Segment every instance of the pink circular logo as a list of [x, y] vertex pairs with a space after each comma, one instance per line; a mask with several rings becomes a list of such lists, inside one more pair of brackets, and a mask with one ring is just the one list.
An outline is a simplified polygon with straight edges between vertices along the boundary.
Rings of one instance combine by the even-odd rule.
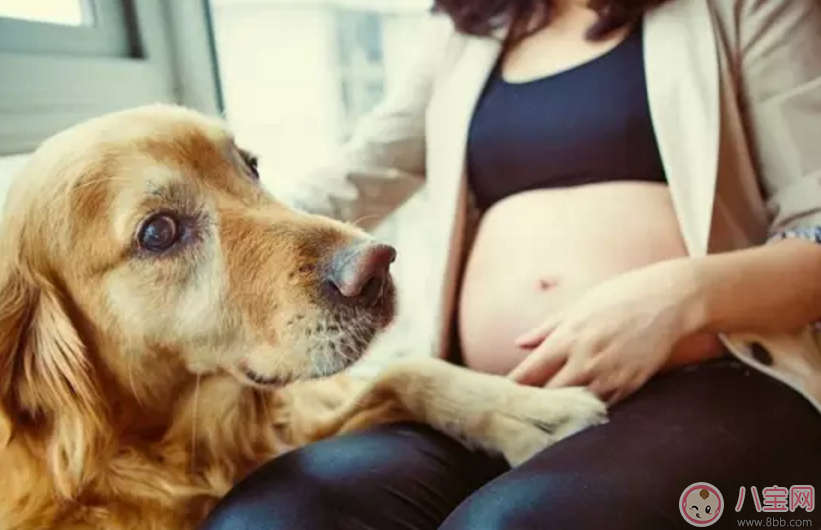
[[683, 519], [693, 526], [700, 527], [704, 527], [712, 525], [719, 519], [723, 512], [724, 508], [724, 503], [722, 495], [716, 487], [708, 483], [702, 482], [691, 484], [685, 489], [680, 498], [679, 506]]

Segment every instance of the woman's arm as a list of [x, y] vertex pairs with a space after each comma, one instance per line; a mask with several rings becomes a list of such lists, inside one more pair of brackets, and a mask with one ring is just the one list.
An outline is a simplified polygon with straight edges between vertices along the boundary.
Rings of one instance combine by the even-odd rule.
[[780, 332], [796, 330], [821, 318], [821, 3], [817, 0], [798, 0], [778, 1], [742, 0], [736, 2], [738, 63], [741, 106], [771, 220], [769, 245], [697, 259], [692, 264], [701, 310], [700, 329], [719, 332]]
[[454, 32], [450, 20], [442, 15], [430, 15], [425, 32], [420, 37], [420, 49], [395, 86], [391, 88], [382, 102], [362, 119], [351, 138], [342, 148], [333, 161], [299, 180], [295, 187], [280, 194], [284, 202], [302, 210], [357, 224], [360, 228], [371, 229], [405, 202], [423, 184], [425, 172], [425, 114], [432, 92], [440, 61]]
[[682, 260], [681, 265], [690, 269], [681, 278], [691, 278], [693, 295], [690, 299], [693, 331], [721, 333], [744, 332], [783, 332], [797, 330], [811, 323], [821, 320], [821, 245], [807, 240], [787, 239], [773, 244], [694, 259]]
[[558, 386], [583, 385], [612, 402], [622, 399], [637, 389], [662, 368], [698, 361], [688, 350], [675, 348], [683, 341], [718, 333], [786, 332], [800, 328], [821, 318], [821, 282], [816, 281], [821, 270], [821, 246], [813, 242], [791, 239], [753, 248], [698, 258], [682, 258], [660, 262], [618, 276], [601, 284], [585, 294], [567, 310], [520, 338], [518, 346], [535, 350], [508, 375], [523, 384]]

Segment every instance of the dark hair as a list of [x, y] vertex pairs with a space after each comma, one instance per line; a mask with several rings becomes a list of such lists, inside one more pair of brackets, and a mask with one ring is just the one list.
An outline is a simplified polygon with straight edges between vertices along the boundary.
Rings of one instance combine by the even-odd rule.
[[[508, 26], [506, 41], [508, 47], [519, 42], [530, 35], [546, 27], [550, 21], [554, 0], [435, 0], [433, 10], [447, 14], [452, 19], [457, 30], [468, 35], [487, 36], [500, 27]], [[615, 30], [638, 21], [644, 12], [653, 7], [663, 3], [667, 0], [588, 0], [588, 7], [598, 14], [598, 20], [588, 29], [586, 37], [591, 40], [601, 39]]]

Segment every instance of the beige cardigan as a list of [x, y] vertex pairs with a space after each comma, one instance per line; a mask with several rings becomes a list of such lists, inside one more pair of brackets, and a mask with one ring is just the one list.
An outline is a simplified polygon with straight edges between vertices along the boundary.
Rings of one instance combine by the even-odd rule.
[[[821, 1], [815, 0], [673, 0], [646, 14], [644, 26], [644, 55], [650, 110], [675, 209], [689, 253], [694, 256], [764, 244], [768, 235], [786, 227], [821, 225]], [[499, 39], [469, 37], [455, 32], [447, 18], [433, 15], [430, 34], [421, 38], [422, 52], [404, 80], [361, 125], [336, 162], [311, 176], [292, 198], [297, 206], [344, 220], [383, 219], [426, 182], [431, 220], [439, 229], [430, 245], [431, 259], [435, 261], [437, 283], [431, 285], [427, 343], [430, 355], [443, 355], [447, 348], [458, 278], [476, 218], [465, 176], [465, 149], [468, 126], [477, 98], [500, 52]], [[809, 327], [799, 334], [762, 336], [736, 335], [721, 337], [731, 352], [744, 362], [799, 389], [821, 411], [821, 340]], [[772, 281], [820, 281], [816, 278], [776, 278]]]

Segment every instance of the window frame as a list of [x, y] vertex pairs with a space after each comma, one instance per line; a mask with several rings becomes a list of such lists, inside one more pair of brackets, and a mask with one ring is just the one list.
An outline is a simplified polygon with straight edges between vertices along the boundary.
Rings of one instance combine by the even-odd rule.
[[80, 25], [70, 25], [44, 21], [10, 18], [0, 15], [0, 52], [27, 54], [49, 54], [58, 55], [126, 57], [136, 55], [133, 40], [133, 28], [130, 24], [132, 3], [128, 0], [75, 0], [82, 6], [86, 21]]
[[[62, 129], [85, 119], [108, 112], [150, 103], [172, 103], [184, 105], [209, 114], [221, 114], [222, 102], [211, 24], [210, 8], [207, 0], [96, 0], [100, 3], [117, 2], [123, 5], [125, 18], [120, 21], [119, 29], [130, 31], [129, 54], [107, 52], [91, 54], [76, 50], [72, 53], [0, 51], [0, 128], [0, 156], [31, 152], [46, 138]], [[53, 26], [53, 24], [3, 19], [10, 24]], [[78, 30], [86, 27], [68, 26], [59, 29]]]

